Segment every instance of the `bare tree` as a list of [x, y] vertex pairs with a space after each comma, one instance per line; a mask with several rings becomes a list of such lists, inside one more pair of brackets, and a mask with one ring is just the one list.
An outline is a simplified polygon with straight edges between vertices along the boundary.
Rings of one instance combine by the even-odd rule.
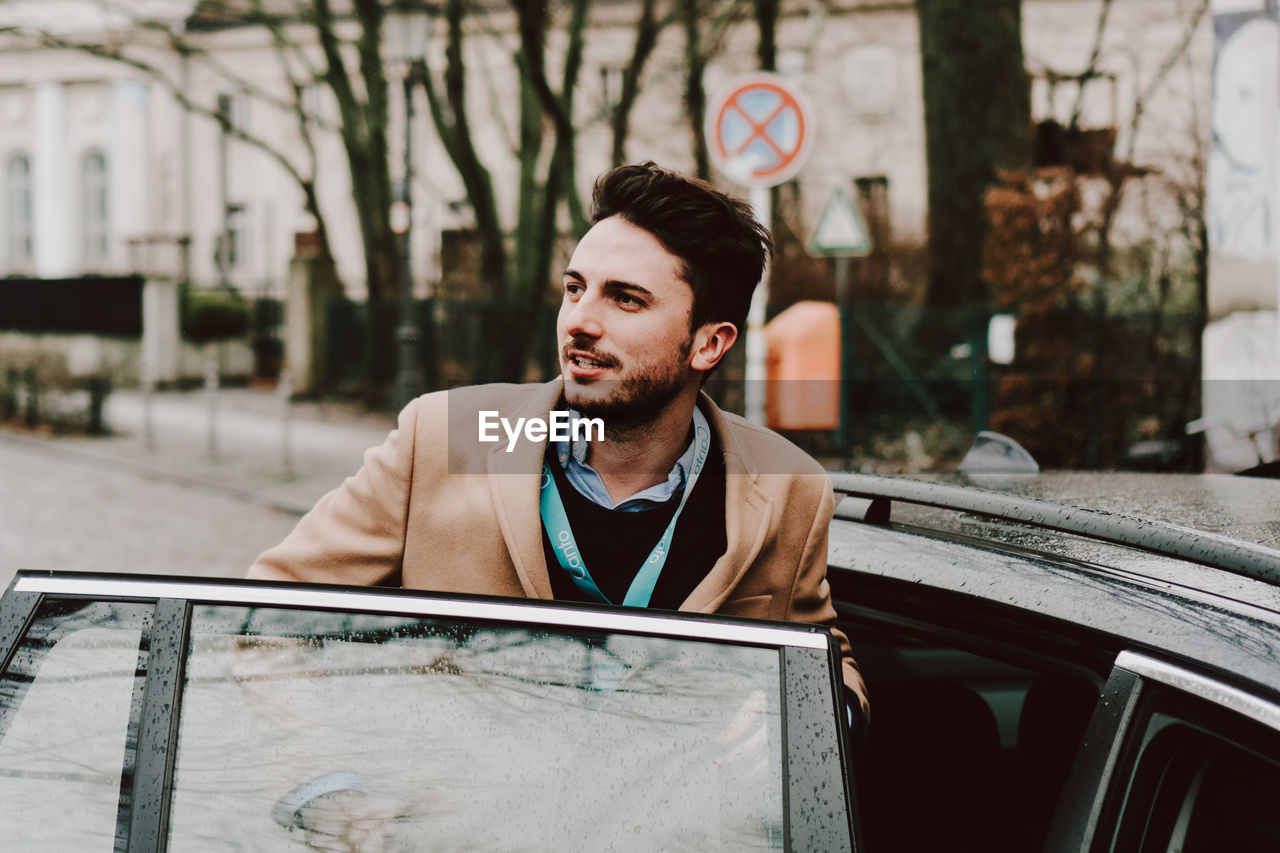
[[[129, 17], [128, 4], [102, 1], [131, 25], [125, 33], [101, 39], [72, 38], [46, 29], [21, 31], [47, 46], [75, 50], [128, 66], [166, 89], [185, 110], [214, 119], [229, 136], [266, 153], [300, 186], [306, 210], [316, 221], [321, 251], [329, 255], [328, 228], [318, 202], [316, 155], [313, 132], [320, 127], [337, 133], [342, 141], [351, 176], [352, 196], [364, 252], [366, 288], [371, 302], [393, 299], [401, 277], [402, 263], [390, 221], [392, 194], [388, 141], [388, 86], [381, 54], [381, 25], [388, 6], [381, 0], [353, 0], [342, 16], [336, 15], [329, 0], [266, 5], [262, 0], [202, 0], [196, 14], [223, 27], [251, 27], [265, 29], [279, 58], [286, 96], [250, 80], [222, 62], [197, 31], [181, 31], [164, 22]], [[217, 106], [199, 101], [188, 92], [166, 56], [206, 67], [237, 91], [292, 115], [298, 123], [302, 152], [235, 125]], [[392, 373], [392, 319], [374, 311], [368, 389], [369, 402], [379, 402]], [[329, 125], [307, 111], [301, 93], [316, 83], [331, 89], [339, 109], [338, 123]], [[354, 23], [354, 38], [345, 39], [340, 24]], [[318, 47], [321, 60], [313, 66], [307, 49]]]
[[612, 135], [611, 161], [614, 167], [626, 162], [625, 145], [629, 132], [630, 115], [640, 92], [640, 81], [649, 59], [657, 44], [660, 33], [674, 19], [675, 9], [682, 0], [675, 0], [662, 18], [657, 15], [657, 0], [641, 0], [641, 10], [636, 26], [636, 36], [631, 59], [623, 71], [618, 99], [610, 111], [610, 120]]
[[[576, 183], [577, 132], [584, 122], [576, 103], [592, 0], [566, 0], [564, 4], [510, 0], [505, 5], [475, 0], [443, 0], [436, 8], [444, 60], [425, 60], [424, 88], [432, 125], [462, 184], [473, 217], [479, 252], [479, 276], [499, 320], [490, 337], [494, 344], [477, 379], [521, 379], [534, 340], [528, 314], [547, 304], [552, 265], [563, 226], [580, 233], [588, 225], [584, 203]], [[41, 34], [47, 44], [74, 48], [130, 65], [167, 88], [185, 108], [222, 122], [230, 135], [267, 152], [297, 183], [327, 245], [327, 229], [316, 198], [315, 134], [321, 129], [338, 135], [344, 147], [364, 253], [369, 300], [390, 300], [402, 276], [400, 255], [389, 217], [393, 193], [388, 152], [388, 82], [381, 50], [381, 27], [391, 4], [388, 0], [202, 0], [199, 9], [225, 27], [261, 27], [280, 59], [282, 86], [277, 89], [238, 77], [198, 35], [136, 21], [135, 28], [152, 29], [155, 42], [188, 61], [201, 63], [227, 80], [228, 85], [291, 115], [300, 123], [301, 150], [286, 150], [243, 129], [229, 126], [215, 107], [195, 102], [162, 63], [148, 63], [141, 45], [74, 42], [51, 33]], [[624, 158], [630, 115], [661, 31], [683, 13], [687, 32], [692, 32], [688, 113], [703, 176], [710, 173], [700, 127], [706, 100], [701, 88], [706, 62], [722, 48], [726, 25], [745, 14], [747, 0], [640, 0], [633, 51], [622, 73], [621, 94], [608, 113], [615, 162]], [[468, 92], [478, 79], [467, 66], [465, 48], [472, 39], [493, 37], [486, 29], [500, 17], [496, 35], [509, 45], [514, 37], [514, 87], [497, 87], [519, 93], [512, 151], [518, 178], [514, 215], [504, 216], [494, 191], [494, 164], [482, 160], [476, 140], [487, 126], [469, 111]], [[375, 390], [391, 377], [392, 329], [376, 327], [370, 388]], [[332, 91], [339, 115], [331, 125], [305, 112], [302, 91], [319, 84]], [[558, 50], [547, 47], [554, 35]]]
[[429, 69], [424, 82], [431, 114], [438, 135], [461, 180], [473, 212], [480, 249], [480, 275], [488, 287], [499, 320], [492, 338], [497, 345], [489, 363], [481, 366], [481, 379], [521, 378], [533, 338], [527, 314], [540, 308], [547, 298], [561, 210], [564, 206], [576, 228], [585, 227], [585, 214], [574, 183], [575, 157], [574, 97], [580, 73], [589, 0], [571, 0], [565, 25], [567, 44], [555, 86], [545, 44], [552, 25], [552, 10], [545, 4], [511, 0], [510, 9], [520, 43], [515, 55], [516, 90], [520, 93], [517, 156], [519, 177], [513, 250], [509, 248], [494, 192], [490, 167], [481, 160], [474, 143], [475, 131], [467, 103], [468, 74], [464, 57], [469, 19], [475, 12], [467, 0], [445, 0], [443, 11], [445, 27], [445, 63], [442, 73]]
[[710, 158], [703, 130], [707, 101], [704, 80], [706, 70], [711, 61], [722, 52], [726, 33], [730, 25], [746, 14], [746, 0], [729, 0], [717, 9], [714, 0], [675, 0], [684, 33], [684, 91], [683, 104], [692, 142], [695, 175], [708, 181], [711, 177]]
[[[1112, 234], [1115, 219], [1132, 178], [1147, 174], [1152, 170], [1135, 165], [1136, 145], [1142, 123], [1151, 100], [1163, 86], [1171, 72], [1186, 54], [1201, 21], [1210, 8], [1209, 0], [1200, 0], [1189, 17], [1181, 38], [1170, 49], [1150, 78], [1144, 82], [1134, 99], [1127, 132], [1127, 147], [1123, 155], [1109, 163], [1104, 173], [1109, 190], [1100, 206], [1099, 214], [1092, 225], [1097, 241], [1096, 263], [1099, 272], [1105, 279], [1111, 272], [1113, 247]], [[1100, 19], [1098, 38], [1100, 43], [1105, 25], [1105, 10], [1111, 0], [1104, 0], [1104, 12]], [[1092, 69], [1098, 53], [1095, 48]], [[1203, 212], [1203, 202], [1197, 206]]]
[[[1016, 169], [1029, 164], [1030, 88], [1024, 65], [1021, 37], [1021, 0], [921, 0], [917, 3], [922, 63], [928, 185], [928, 225], [930, 266], [925, 302], [932, 309], [985, 303], [986, 296], [981, 277], [981, 255], [985, 237], [983, 201], [987, 188], [995, 181], [997, 169]], [[952, 315], [933, 326], [927, 322], [916, 338], [923, 344], [942, 342], [949, 346], [957, 325]]]

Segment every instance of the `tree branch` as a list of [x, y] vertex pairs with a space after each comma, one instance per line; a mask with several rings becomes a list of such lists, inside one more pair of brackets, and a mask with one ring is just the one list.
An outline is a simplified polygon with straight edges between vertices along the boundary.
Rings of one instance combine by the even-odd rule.
[[[301, 55], [301, 48], [287, 40], [280, 20], [274, 16], [267, 16], [260, 0], [253, 0], [255, 13], [260, 14], [269, 33], [280, 62], [281, 70], [290, 85], [294, 95], [292, 105], [302, 142], [307, 153], [310, 174], [314, 176], [318, 171], [318, 156], [311, 128], [312, 117], [307, 114], [303, 101], [303, 94], [307, 85], [295, 77], [288, 58], [291, 48]], [[304, 188], [305, 207], [316, 221], [316, 232], [322, 256], [332, 257], [326, 222], [320, 210], [313, 179]], [[309, 66], [304, 61], [304, 69]]]
[[1083, 106], [1084, 87], [1096, 74], [1098, 61], [1100, 57], [1106, 28], [1112, 6], [1113, 0], [1102, 0], [1091, 53], [1083, 71], [1078, 78], [1078, 86], [1075, 100], [1067, 127], [1071, 130], [1077, 129]]
[[660, 31], [674, 18], [670, 12], [660, 20], [656, 16], [657, 0], [643, 0], [640, 16], [636, 26], [636, 37], [631, 59], [623, 72], [618, 102], [611, 109], [612, 150], [611, 162], [615, 167], [625, 162], [625, 142], [629, 132], [629, 116], [639, 95], [639, 84], [645, 67], [656, 46]]
[[125, 54], [117, 47], [77, 41], [60, 37], [50, 33], [28, 31], [13, 27], [0, 27], [0, 34], [11, 34], [36, 38], [45, 47], [72, 50], [134, 69], [160, 85], [187, 111], [212, 119], [231, 137], [262, 151], [283, 168], [293, 179], [301, 184], [309, 180], [284, 154], [264, 139], [231, 124], [217, 108], [204, 105], [192, 100], [183, 89], [162, 70], [153, 64]]
[[1131, 163], [1135, 151], [1137, 131], [1144, 114], [1146, 104], [1162, 84], [1172, 69], [1187, 50], [1200, 22], [1210, 7], [1210, 0], [1201, 0], [1183, 34], [1183, 38], [1170, 52], [1162, 62], [1154, 75], [1135, 100], [1133, 113], [1130, 123], [1128, 147], [1125, 160]]
[[363, 123], [363, 116], [348, 75], [334, 27], [334, 19], [329, 0], [315, 0], [314, 7], [316, 30], [326, 63], [324, 78], [335, 95], [341, 118], [342, 133], [345, 139], [363, 139], [366, 133]]

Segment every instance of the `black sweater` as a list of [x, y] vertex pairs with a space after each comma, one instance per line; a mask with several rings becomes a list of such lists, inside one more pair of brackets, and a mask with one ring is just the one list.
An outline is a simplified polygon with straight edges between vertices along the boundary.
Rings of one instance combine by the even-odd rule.
[[[596, 585], [612, 603], [620, 604], [639, 569], [658, 542], [679, 505], [680, 494], [651, 509], [635, 512], [609, 510], [591, 501], [570, 484], [557, 460], [549, 453], [547, 462], [554, 478], [580, 554]], [[675, 610], [681, 605], [728, 547], [725, 526], [725, 467], [717, 442], [713, 439], [707, 461], [678, 520], [668, 556], [648, 607]], [[544, 525], [542, 540], [555, 599], [584, 602], [592, 600], [578, 588], [558, 562]]]

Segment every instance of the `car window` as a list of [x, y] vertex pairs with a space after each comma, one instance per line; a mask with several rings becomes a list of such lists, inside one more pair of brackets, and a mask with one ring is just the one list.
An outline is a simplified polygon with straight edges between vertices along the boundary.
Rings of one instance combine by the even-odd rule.
[[975, 851], [1039, 849], [1100, 691], [1086, 670], [954, 629], [943, 635], [894, 624], [892, 617], [861, 608], [856, 619], [840, 623], [849, 634], [872, 698], [872, 717], [866, 749], [858, 765], [859, 806], [868, 850]]
[[374, 822], [393, 850], [441, 849], [521, 849], [604, 850], [624, 838], [629, 849], [697, 850], [783, 850], [784, 774], [778, 649], [590, 631], [529, 629], [443, 620], [242, 607], [197, 607], [193, 616], [181, 709], [170, 821], [170, 849], [292, 850], [310, 818], [294, 809], [316, 793], [337, 787], [332, 800]]
[[1114, 850], [1150, 853], [1213, 853], [1227, 849], [1236, 853], [1262, 853], [1276, 850], [1280, 832], [1280, 816], [1274, 807], [1280, 800], [1280, 764], [1185, 725], [1173, 724], [1159, 732], [1141, 753]]
[[152, 609], [149, 605], [52, 601], [42, 604], [0, 678], [0, 804], [0, 844], [5, 850], [78, 853], [123, 849], [128, 798], [147, 653], [146, 644]]

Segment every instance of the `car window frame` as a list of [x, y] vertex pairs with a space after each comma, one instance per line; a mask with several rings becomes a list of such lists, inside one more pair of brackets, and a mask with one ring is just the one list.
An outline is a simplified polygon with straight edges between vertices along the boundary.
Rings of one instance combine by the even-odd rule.
[[1115, 850], [1128, 809], [1138, 805], [1150, 808], [1160, 791], [1135, 790], [1135, 779], [1150, 746], [1165, 731], [1179, 725], [1201, 730], [1206, 736], [1271, 761], [1280, 751], [1255, 749], [1251, 744], [1261, 739], [1280, 744], [1280, 702], [1217, 677], [1161, 659], [1143, 651], [1127, 650], [1120, 652], [1089, 726], [1052, 823], [1045, 853], [1100, 853]]
[[[783, 755], [784, 848], [788, 850], [859, 850], [848, 730], [846, 724], [838, 642], [826, 626], [779, 623], [672, 612], [627, 610], [584, 604], [427, 593], [387, 588], [358, 588], [312, 584], [278, 584], [205, 578], [186, 579], [51, 572], [18, 572], [0, 604], [0, 664], [7, 666], [42, 602], [48, 599], [147, 602], [154, 606], [133, 783], [130, 794], [128, 853], [166, 850], [186, 660], [194, 605], [239, 605], [446, 618], [476, 618], [483, 622], [540, 626], [555, 630], [590, 630], [775, 647], [779, 653]], [[811, 700], [815, 689], [826, 689], [831, 707], [818, 707]], [[834, 737], [836, 749], [814, 748], [823, 731]]]

